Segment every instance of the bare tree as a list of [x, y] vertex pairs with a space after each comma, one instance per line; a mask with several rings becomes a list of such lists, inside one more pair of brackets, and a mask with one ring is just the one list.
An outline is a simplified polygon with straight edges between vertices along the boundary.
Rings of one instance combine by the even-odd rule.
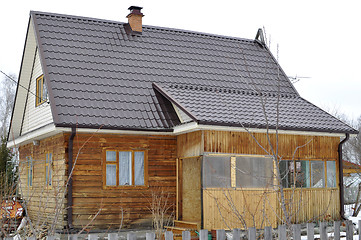
[[8, 130], [10, 118], [11, 118], [11, 114], [14, 102], [15, 93], [16, 89], [16, 83], [15, 83], [17, 78], [14, 74], [10, 74], [8, 75], [4, 74], [4, 75], [0, 81], [0, 136], [6, 136]]

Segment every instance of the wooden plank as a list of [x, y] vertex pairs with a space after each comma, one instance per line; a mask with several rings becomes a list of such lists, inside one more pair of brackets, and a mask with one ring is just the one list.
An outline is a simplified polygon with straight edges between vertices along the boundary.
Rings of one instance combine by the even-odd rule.
[[293, 239], [296, 240], [301, 240], [301, 226], [298, 224], [293, 224], [292, 227], [293, 235]]
[[314, 239], [314, 223], [307, 223], [307, 239]]
[[225, 240], [226, 238], [226, 234], [224, 229], [220, 229], [216, 230], [216, 239], [219, 240]]
[[353, 238], [353, 224], [351, 220], [346, 220], [346, 240], [352, 240]]
[[182, 234], [182, 240], [191, 240], [191, 235], [190, 231], [183, 231]]
[[208, 230], [203, 229], [205, 230], [200, 230], [199, 233], [199, 240], [208, 240]]
[[328, 238], [326, 229], [327, 227], [327, 223], [325, 222], [320, 222], [320, 239], [323, 240], [327, 240]]
[[251, 240], [256, 240], [256, 229], [255, 227], [251, 227], [249, 228], [248, 229], [248, 239]]
[[287, 240], [287, 236], [286, 225], [279, 225], [278, 228], [278, 239], [281, 240]]
[[153, 232], [147, 232], [146, 235], [146, 240], [155, 240], [155, 233]]
[[267, 240], [272, 240], [272, 227], [265, 227], [264, 230], [264, 239]]
[[241, 230], [242, 229], [236, 228], [233, 229], [232, 240], [240, 240], [240, 236]]
[[340, 230], [341, 222], [339, 221], [334, 221], [334, 240], [340, 240]]

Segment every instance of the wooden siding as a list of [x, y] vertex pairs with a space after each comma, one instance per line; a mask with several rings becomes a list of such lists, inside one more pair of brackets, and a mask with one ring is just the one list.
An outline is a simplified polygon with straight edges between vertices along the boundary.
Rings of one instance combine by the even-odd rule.
[[277, 218], [275, 212], [277, 208], [276, 201], [276, 192], [271, 190], [246, 190], [224, 189], [204, 189], [203, 192], [204, 229], [227, 229], [251, 227], [261, 228], [265, 226], [277, 227]]
[[23, 118], [21, 134], [22, 135], [39, 128], [53, 122], [53, 120], [50, 105], [46, 102], [36, 107], [36, 97], [32, 93], [37, 94], [36, 87], [36, 79], [43, 74], [38, 51], [36, 53], [34, 66], [33, 68], [32, 75], [29, 87], [31, 93], [27, 93], [27, 99], [25, 107], [24, 120]]
[[193, 132], [184, 134], [177, 136], [177, 154], [178, 158], [190, 157], [199, 156], [203, 153], [202, 149], [203, 147], [203, 143], [202, 138], [203, 140], [203, 135], [202, 131], [196, 131], [198, 132]]
[[[288, 207], [288, 211], [292, 213], [292, 222], [297, 223], [307, 222], [314, 221], [321, 221], [340, 220], [340, 210], [339, 189], [335, 188], [313, 188], [311, 189], [298, 189], [294, 190], [290, 189], [285, 189], [285, 197]], [[281, 210], [278, 206], [278, 212], [281, 216]]]
[[[326, 160], [324, 159], [334, 160], [338, 160], [338, 145], [340, 141], [339, 137], [312, 136], [302, 135], [296, 135], [278, 134], [278, 150], [279, 154], [282, 159], [294, 159], [311, 159]], [[245, 154], [268, 155], [267, 152], [271, 152], [270, 144], [268, 142], [266, 133], [256, 133], [221, 131], [204, 131], [204, 152], [223, 153]], [[276, 146], [276, 134], [270, 134], [269, 137], [274, 147]]]
[[[19, 157], [20, 187], [19, 192], [26, 202], [27, 212], [30, 216], [33, 222], [33, 227], [40, 226], [46, 222], [50, 224], [54, 221], [54, 217], [57, 212], [58, 216], [57, 227], [62, 229], [65, 224], [65, 212], [66, 200], [64, 196], [66, 178], [64, 141], [63, 134], [60, 134], [40, 141], [40, 145], [36, 146], [29, 144], [19, 147]], [[45, 161], [47, 153], [53, 153], [53, 158], [52, 187], [46, 186], [45, 173]], [[27, 167], [26, 158], [31, 156], [34, 160], [33, 183], [32, 187], [27, 186]]]
[[[275, 227], [281, 223], [282, 213], [280, 206], [280, 196], [276, 191], [270, 190], [250, 190], [228, 189], [206, 189], [203, 191], [204, 229], [227, 229], [251, 227], [262, 228], [269, 226]], [[285, 189], [285, 197], [287, 204], [293, 223], [300, 223], [314, 221], [335, 220], [339, 220], [339, 193], [338, 189]]]
[[[36, 51], [36, 42], [34, 30], [33, 21], [30, 21], [29, 23], [27, 35], [25, 45], [26, 46], [24, 50], [22, 63], [18, 80], [21, 85], [27, 88], [30, 80], [33, 67], [34, 58]], [[10, 139], [17, 138], [20, 134], [23, 117], [27, 93], [28, 95], [27, 89], [20, 87], [16, 89], [17, 91], [15, 103], [16, 103], [13, 110], [13, 116], [12, 118]]]
[[[204, 228], [210, 229], [243, 227], [238, 217], [233, 213], [236, 208], [239, 214], [242, 213], [246, 226], [251, 226], [262, 227], [266, 225], [272, 225], [274, 228], [280, 221], [277, 217], [280, 213], [280, 209], [278, 197], [278, 192], [274, 190], [246, 189], [248, 190], [232, 189], [204, 189], [203, 194]], [[262, 155], [267, 155], [272, 151], [266, 133], [256, 133], [221, 131], [200, 131], [184, 134], [177, 137], [178, 157], [183, 158], [211, 153], [239, 154]], [[276, 137], [278, 137], [278, 155], [283, 159], [288, 160], [292, 159], [299, 160], [338, 160], [338, 145], [340, 141], [339, 137], [311, 136], [304, 135], [270, 134], [269, 137], [270, 141], [275, 148], [276, 144]], [[339, 219], [339, 188], [308, 189], [295, 189], [294, 195], [290, 189], [285, 190], [288, 200], [293, 195], [293, 210], [299, 214], [293, 214], [293, 221], [305, 221], [317, 219]], [[304, 201], [299, 202], [294, 202], [301, 197]], [[185, 200], [178, 200], [179, 203]]]
[[[77, 133], [74, 139], [74, 158], [75, 166], [73, 174], [73, 224], [75, 228], [80, 228], [91, 222], [90, 227], [95, 228], [119, 228], [123, 217], [123, 226], [130, 226], [134, 224], [150, 224], [151, 220], [151, 216], [150, 205], [152, 201], [152, 193], [160, 195], [162, 191], [165, 197], [169, 196], [168, 203], [172, 205], [169, 213], [175, 214], [176, 178], [176, 138], [168, 136], [142, 136], [94, 134], [96, 135]], [[104, 189], [103, 184], [102, 157], [102, 152], [104, 148], [120, 149], [145, 149], [148, 153], [148, 181], [149, 187], [142, 187], [138, 188], [126, 187], [111, 189]], [[66, 147], [68, 139], [68, 134], [66, 140]], [[92, 221], [96, 214], [98, 216]]]

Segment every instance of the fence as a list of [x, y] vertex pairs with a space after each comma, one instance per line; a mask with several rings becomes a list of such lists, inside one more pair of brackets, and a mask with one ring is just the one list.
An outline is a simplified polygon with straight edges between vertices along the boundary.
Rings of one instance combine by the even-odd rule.
[[[261, 239], [270, 240], [274, 239], [285, 240], [290, 239], [290, 237], [295, 240], [301, 240], [301, 225], [296, 223], [288, 233], [286, 225], [279, 225], [276, 235], [271, 227], [265, 227], [261, 233], [252, 227], [248, 229], [245, 237], [241, 236], [242, 229], [233, 229], [231, 239], [234, 240], [246, 239], [251, 240]], [[335, 221], [333, 225], [333, 238], [331, 239], [338, 240], [345, 236], [341, 236], [341, 221]], [[345, 229], [346, 240], [352, 240], [354, 235], [353, 223], [350, 221], [345, 221]], [[327, 222], [320, 222], [319, 229], [320, 240], [328, 240]], [[315, 231], [314, 223], [307, 223], [307, 239], [315, 239]], [[225, 230], [216, 230], [216, 240], [225, 240], [227, 239]], [[181, 236], [177, 236], [177, 239], [188, 240], [194, 239], [189, 231], [183, 231]], [[209, 235], [208, 230], [201, 230], [198, 232], [199, 236], [199, 240], [209, 240]], [[175, 237], [171, 231], [166, 231], [164, 234], [164, 240], [173, 240]], [[118, 240], [120, 239], [117, 233], [108, 233], [107, 240]], [[132, 232], [127, 234], [127, 240], [136, 240], [137, 238], [136, 233]], [[155, 240], [155, 232], [146, 233], [146, 240]], [[89, 234], [87, 238], [89, 240], [95, 240], [100, 239], [97, 234]], [[78, 240], [78, 234], [68, 235], [68, 240]], [[46, 240], [54, 240], [59, 239], [54, 236], [48, 236]], [[358, 230], [361, 226], [361, 219], [358, 222]], [[358, 231], [359, 240], [361, 240], [361, 231]], [[35, 237], [28, 237], [27, 240], [35, 240]], [[4, 240], [15, 240], [16, 238], [6, 238]]]

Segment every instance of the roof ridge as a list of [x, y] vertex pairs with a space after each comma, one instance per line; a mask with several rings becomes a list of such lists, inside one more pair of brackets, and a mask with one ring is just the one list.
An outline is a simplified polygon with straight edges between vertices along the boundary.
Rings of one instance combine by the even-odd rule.
[[[260, 92], [249, 90], [241, 89], [230, 87], [207, 86], [196, 84], [175, 84], [174, 83], [167, 85], [169, 88], [178, 89], [199, 90], [202, 91], [217, 92], [232, 93], [236, 94], [262, 96], [276, 97], [278, 93], [272, 92]], [[282, 98], [302, 98], [296, 94], [282, 93], [279, 96]]]
[[[150, 25], [143, 25], [143, 28], [145, 28], [166, 31], [170, 31], [182, 33], [186, 33], [194, 35], [199, 35], [206, 36], [214, 38], [218, 38], [232, 40], [237, 41], [248, 42], [252, 43], [256, 41], [254, 39], [250, 39], [237, 37], [227, 36], [218, 34], [201, 32], [190, 30], [173, 28], [165, 27]], [[65, 18], [79, 20], [98, 22], [104, 23], [108, 23], [122, 25], [126, 23], [126, 22], [111, 20], [98, 18], [94, 18], [82, 16], [73, 15], [48, 12], [36, 11], [30, 11], [30, 15], [36, 14], [39, 15], [53, 16], [54, 17]]]

